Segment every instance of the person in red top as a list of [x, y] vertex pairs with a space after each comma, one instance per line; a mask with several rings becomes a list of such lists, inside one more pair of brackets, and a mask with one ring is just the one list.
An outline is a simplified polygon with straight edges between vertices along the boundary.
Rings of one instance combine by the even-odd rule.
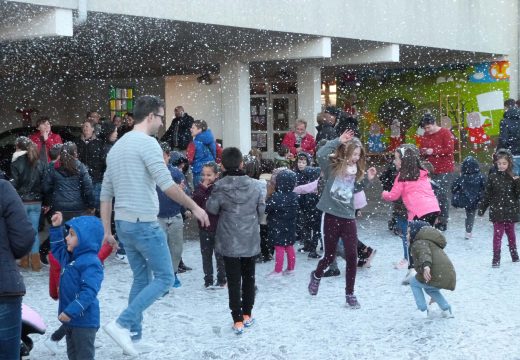
[[295, 130], [287, 133], [284, 137], [282, 144], [287, 146], [294, 157], [300, 152], [305, 152], [313, 156], [315, 149], [316, 145], [315, 138], [310, 134], [306, 132], [307, 122], [304, 120], [300, 119], [296, 121], [295, 126]]
[[37, 145], [40, 156], [40, 160], [44, 163], [50, 163], [49, 150], [56, 144], [62, 144], [63, 142], [60, 135], [52, 133], [51, 128], [50, 119], [45, 116], [38, 118], [36, 125], [38, 131], [28, 137]]
[[438, 222], [436, 226], [440, 231], [446, 231], [449, 215], [449, 207], [448, 192], [451, 186], [451, 182], [454, 169], [454, 141], [452, 133], [447, 129], [439, 126], [436, 121], [433, 115], [428, 113], [423, 116], [420, 123], [425, 132], [421, 140], [421, 146], [420, 151], [422, 156], [433, 165], [434, 171], [432, 179], [438, 186], [438, 190], [436, 193], [441, 211]]

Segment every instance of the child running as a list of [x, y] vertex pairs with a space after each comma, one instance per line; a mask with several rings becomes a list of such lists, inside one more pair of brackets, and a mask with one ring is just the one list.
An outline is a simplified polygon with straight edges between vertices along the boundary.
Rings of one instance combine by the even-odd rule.
[[103, 226], [99, 218], [92, 216], [82, 216], [74, 218], [66, 223], [68, 234], [64, 240], [63, 216], [61, 212], [56, 212], [51, 219], [53, 227], [50, 229], [51, 249], [54, 256], [58, 261], [62, 269], [59, 288], [59, 314], [58, 318], [65, 326], [68, 359], [95, 359], [95, 337], [100, 325], [100, 311], [97, 296], [103, 280], [103, 268], [98, 255], [104, 235]]
[[461, 174], [454, 182], [451, 189], [452, 193], [452, 206], [465, 209], [466, 216], [465, 221], [465, 239], [467, 240], [471, 239], [473, 226], [475, 217], [478, 207], [478, 205], [483, 196], [486, 180], [484, 176], [480, 170], [480, 166], [477, 160], [471, 156], [467, 156], [463, 161], [461, 167]]
[[[207, 289], [224, 288], [226, 285], [226, 277], [224, 261], [222, 256], [215, 251], [215, 239], [218, 221], [218, 215], [208, 214], [210, 222], [210, 226], [203, 227], [199, 221], [199, 234], [202, 259], [204, 276], [204, 287]], [[193, 195], [193, 199], [201, 208], [206, 209], [206, 203], [213, 189], [214, 184], [218, 178], [219, 171], [218, 166], [215, 162], [210, 162], [203, 165], [202, 170], [202, 182], [196, 186]], [[215, 284], [213, 284], [213, 253], [215, 257], [217, 269], [217, 276]]]
[[216, 232], [216, 251], [223, 255], [228, 286], [229, 304], [234, 324], [232, 328], [236, 335], [242, 334], [245, 327], [250, 327], [254, 322], [252, 315], [255, 296], [255, 256], [260, 253], [260, 240], [259, 217], [264, 213], [265, 207], [264, 199], [255, 182], [244, 173], [242, 153], [238, 148], [230, 147], [225, 149], [222, 154], [222, 165], [223, 175], [221, 179], [215, 183], [212, 193], [206, 203], [206, 208], [209, 213], [219, 215], [219, 219]]
[[[308, 290], [311, 295], [317, 295], [321, 279], [326, 268], [335, 258], [337, 244], [340, 237], [344, 242], [346, 265], [346, 302], [348, 307], [359, 309], [360, 305], [354, 293], [357, 264], [357, 231], [355, 217], [354, 194], [359, 188], [364, 186], [375, 177], [377, 172], [375, 168], [369, 168], [365, 178], [365, 152], [361, 143], [357, 138], [353, 138], [354, 133], [347, 129], [339, 138], [329, 141], [318, 150], [317, 157], [325, 181], [325, 186], [317, 207], [323, 211], [322, 223], [324, 247], [324, 254], [318, 263], [316, 270], [311, 272]], [[347, 175], [347, 166], [357, 165], [357, 173], [353, 175]]]
[[442, 311], [442, 317], [453, 317], [451, 307], [440, 292], [440, 289], [454, 290], [456, 283], [456, 274], [453, 264], [443, 250], [447, 243], [445, 238], [442, 232], [430, 226], [428, 222], [416, 220], [410, 223], [408, 227], [408, 237], [410, 244], [411, 251], [415, 260], [415, 267], [417, 275], [410, 279], [410, 284], [417, 306], [420, 311], [427, 311], [429, 316], [431, 315], [425, 300], [423, 289], [439, 307]]
[[518, 262], [519, 258], [516, 244], [515, 225], [520, 219], [520, 207], [519, 203], [520, 191], [520, 178], [513, 175], [513, 160], [510, 151], [505, 149], [499, 149], [495, 155], [495, 161], [498, 171], [489, 175], [485, 190], [484, 197], [479, 206], [478, 215], [482, 217], [489, 206], [489, 219], [493, 224], [494, 233], [493, 240], [493, 252], [492, 267], [496, 268], [500, 267], [502, 238], [505, 231], [508, 238], [509, 250], [513, 262]]
[[298, 201], [298, 195], [292, 191], [296, 184], [296, 174], [290, 170], [283, 170], [276, 176], [276, 191], [267, 199], [266, 206], [268, 233], [269, 241], [275, 246], [275, 268], [270, 277], [282, 275], [285, 253], [287, 253], [287, 268], [284, 273], [288, 275], [293, 274], [296, 259], [295, 254], [294, 245], [296, 238], [296, 227], [297, 215], [299, 206]]

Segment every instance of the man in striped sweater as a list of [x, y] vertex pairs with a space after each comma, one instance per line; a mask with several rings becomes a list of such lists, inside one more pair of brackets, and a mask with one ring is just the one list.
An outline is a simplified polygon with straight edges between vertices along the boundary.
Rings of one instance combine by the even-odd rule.
[[[208, 217], [204, 210], [194, 203], [173, 180], [164, 162], [160, 144], [150, 135], [156, 135], [164, 120], [164, 102], [155, 96], [142, 96], [136, 100], [134, 108], [134, 129], [128, 133], [115, 144], [107, 156], [107, 168], [103, 178], [101, 194], [101, 215], [105, 231], [104, 241], [115, 244], [110, 225], [112, 199], [115, 198], [115, 218], [118, 237], [123, 242], [134, 277], [129, 296], [129, 306], [113, 321], [105, 325], [104, 329], [123, 350], [128, 355], [139, 355], [135, 345], [142, 337], [142, 313], [171, 288], [174, 282], [174, 274], [166, 237], [157, 220], [159, 205], [156, 185], [169, 197], [187, 209], [203, 224], [209, 225]], [[154, 277], [149, 278], [150, 272]]]

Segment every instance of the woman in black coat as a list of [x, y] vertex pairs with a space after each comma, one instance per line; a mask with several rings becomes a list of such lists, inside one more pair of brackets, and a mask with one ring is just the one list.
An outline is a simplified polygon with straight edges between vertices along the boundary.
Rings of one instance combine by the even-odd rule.
[[51, 167], [44, 180], [43, 192], [52, 198], [52, 212], [59, 211], [63, 213], [64, 222], [76, 216], [84, 215], [85, 213], [94, 214], [95, 210], [95, 202], [91, 178], [85, 165], [78, 160], [77, 147], [73, 142], [68, 142], [63, 145], [61, 153], [58, 167]]
[[4, 359], [20, 359], [21, 331], [21, 314], [22, 298], [26, 291], [23, 279], [17, 267], [15, 260], [21, 258], [29, 253], [34, 242], [35, 232], [28, 218], [22, 202], [14, 187], [7, 180], [0, 180], [0, 334], [0, 356]]

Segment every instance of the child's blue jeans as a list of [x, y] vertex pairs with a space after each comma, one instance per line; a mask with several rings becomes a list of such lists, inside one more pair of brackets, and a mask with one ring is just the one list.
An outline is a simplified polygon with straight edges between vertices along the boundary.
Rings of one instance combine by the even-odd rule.
[[427, 294], [437, 303], [441, 310], [446, 310], [450, 309], [450, 306], [446, 300], [440, 292], [440, 289], [421, 282], [417, 280], [414, 275], [410, 281], [410, 286], [412, 290], [417, 306], [420, 311], [424, 311], [427, 310], [427, 305], [423, 291]]

